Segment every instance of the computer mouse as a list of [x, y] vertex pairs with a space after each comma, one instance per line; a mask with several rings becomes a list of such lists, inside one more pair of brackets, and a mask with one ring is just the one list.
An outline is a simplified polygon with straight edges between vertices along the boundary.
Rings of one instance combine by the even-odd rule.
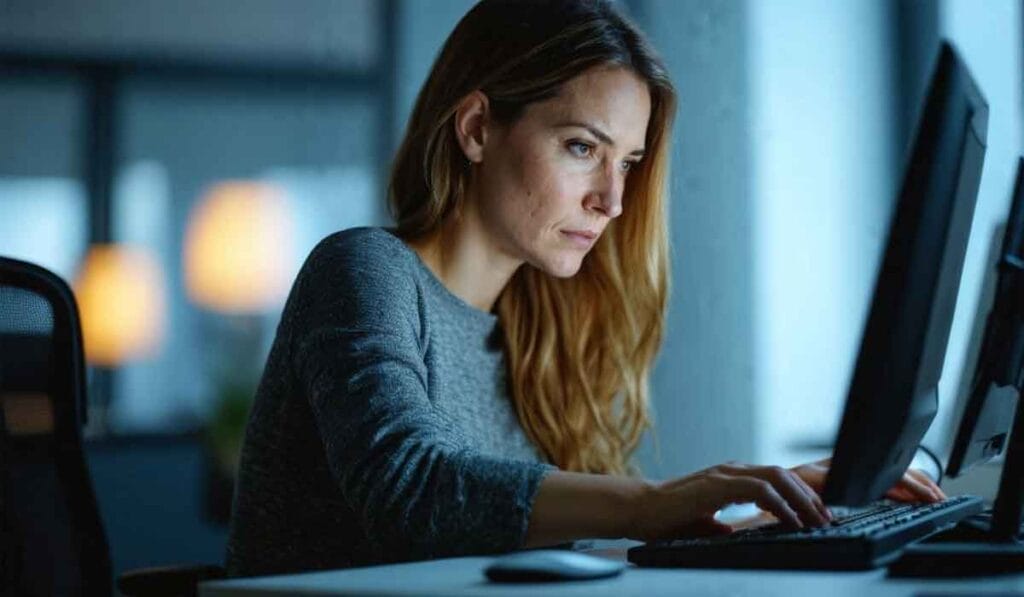
[[542, 549], [517, 552], [497, 557], [485, 570], [485, 574], [490, 580], [498, 582], [541, 582], [594, 579], [611, 577], [620, 574], [625, 568], [625, 563], [605, 558], [566, 550]]

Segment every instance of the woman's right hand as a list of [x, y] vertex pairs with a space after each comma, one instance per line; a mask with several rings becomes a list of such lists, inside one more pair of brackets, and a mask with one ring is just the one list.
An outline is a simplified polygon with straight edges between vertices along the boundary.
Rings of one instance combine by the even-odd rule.
[[783, 523], [796, 528], [807, 526], [821, 526], [831, 520], [831, 515], [816, 492], [793, 471], [777, 466], [753, 466], [727, 462], [684, 477], [663, 482], [651, 482], [635, 499], [631, 538], [644, 541], [662, 540], [727, 533], [733, 528], [714, 519], [714, 514], [723, 507], [736, 503], [752, 503], [772, 514]]

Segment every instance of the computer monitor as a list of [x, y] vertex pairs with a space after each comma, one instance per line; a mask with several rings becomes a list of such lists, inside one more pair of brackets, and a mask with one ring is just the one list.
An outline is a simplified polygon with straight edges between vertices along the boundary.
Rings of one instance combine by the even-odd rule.
[[829, 505], [859, 506], [880, 498], [902, 478], [937, 410], [937, 393], [977, 195], [985, 149], [988, 114], [987, 105], [968, 71], [950, 44], [941, 45], [908, 157], [849, 390], [822, 499]]
[[[1020, 398], [1024, 387], [1024, 159], [1019, 160], [1011, 208], [1004, 230], [1003, 241], [996, 266], [997, 280], [986, 322], [982, 345], [974, 370], [968, 397], [952, 449], [947, 474], [952, 477], [958, 476], [974, 465], [988, 460], [1006, 450], [1007, 454], [991, 516], [979, 517], [954, 537], [963, 540], [997, 542], [1015, 542], [1019, 539], [1024, 499], [1024, 407]], [[976, 552], [978, 547], [974, 546], [968, 551]], [[1024, 549], [1015, 555], [1024, 556]]]
[[947, 476], [956, 477], [975, 465], [988, 460], [1002, 453], [1007, 441], [1024, 381], [1024, 295], [1024, 191], [1024, 158], [1019, 160], [1010, 211], [1004, 227], [1001, 247], [992, 268], [996, 271], [996, 282], [986, 320], [980, 352], [975, 364], [967, 401], [962, 414], [947, 467]]

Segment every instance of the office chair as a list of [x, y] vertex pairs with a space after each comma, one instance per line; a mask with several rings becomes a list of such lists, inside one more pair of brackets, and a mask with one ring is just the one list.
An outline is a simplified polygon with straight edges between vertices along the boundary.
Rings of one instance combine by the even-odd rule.
[[[80, 428], [86, 422], [86, 385], [81, 329], [75, 300], [66, 282], [39, 266], [0, 256], [0, 513], [0, 580], [17, 595], [111, 595], [113, 590], [110, 552], [83, 451]], [[131, 571], [120, 576], [117, 587], [124, 595], [194, 595], [199, 581], [224, 576], [220, 566], [174, 566]]]

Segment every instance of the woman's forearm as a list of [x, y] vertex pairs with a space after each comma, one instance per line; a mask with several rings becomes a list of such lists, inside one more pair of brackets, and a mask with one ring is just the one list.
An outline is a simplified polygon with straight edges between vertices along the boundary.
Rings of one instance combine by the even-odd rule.
[[650, 484], [644, 480], [621, 476], [554, 471], [547, 474], [541, 483], [533, 505], [524, 545], [528, 548], [555, 544], [586, 538], [619, 538], [631, 536], [634, 513], [641, 496]]

